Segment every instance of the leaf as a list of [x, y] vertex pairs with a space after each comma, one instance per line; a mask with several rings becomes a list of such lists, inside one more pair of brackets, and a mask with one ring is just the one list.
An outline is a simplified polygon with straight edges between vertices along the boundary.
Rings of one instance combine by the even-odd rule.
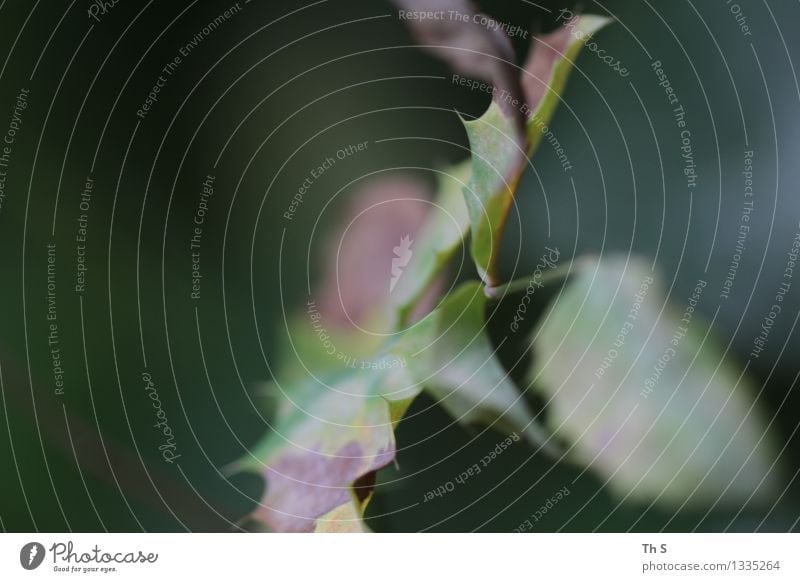
[[462, 191], [469, 212], [472, 236], [471, 248], [473, 257], [480, 276], [490, 287], [499, 284], [495, 267], [505, 224], [526, 159], [522, 135], [516, 129], [514, 119], [510, 117], [493, 101], [482, 117], [463, 122], [469, 139], [472, 158], [472, 173], [468, 186]]
[[363, 508], [359, 511], [354, 503], [345, 503], [326, 514], [318, 519], [315, 528], [314, 533], [366, 533], [370, 531], [365, 525], [361, 519], [363, 512]]
[[419, 390], [408, 381], [403, 369], [398, 367], [376, 373], [372, 370], [349, 370], [331, 378], [326, 382], [310, 377], [304, 382], [296, 382], [284, 388], [271, 431], [251, 455], [234, 466], [233, 470], [247, 470], [263, 474], [267, 483], [265, 494], [253, 517], [274, 531], [297, 532], [331, 529], [361, 530], [362, 525], [352, 517], [361, 516], [371, 489], [368, 485], [359, 486], [359, 482], [394, 459], [395, 447], [393, 428]]
[[594, 15], [575, 16], [564, 26], [548, 34], [535, 38], [530, 55], [525, 65], [522, 76], [522, 85], [530, 113], [527, 124], [528, 150], [531, 157], [543, 136], [541, 127], [549, 124], [559, 104], [569, 76], [582, 49], [596, 32], [612, 22], [610, 18]]
[[[521, 103], [523, 95], [518, 72], [514, 64], [514, 51], [508, 35], [498, 26], [492, 26], [493, 20], [475, 10], [472, 3], [467, 0], [392, 0], [402, 10], [397, 14], [408, 26], [420, 46], [443, 59], [456, 71], [464, 75], [490, 82], [497, 90], [498, 95], [507, 95]], [[520, 129], [524, 121], [519, 111], [504, 99], [498, 99], [499, 104], [509, 116], [517, 118]], [[425, 18], [402, 16], [408, 12], [425, 15]]]
[[486, 298], [479, 282], [471, 282], [461, 286], [427, 318], [417, 325], [425, 328], [414, 332], [417, 354], [410, 362], [414, 365], [409, 367], [417, 382], [423, 385], [454, 418], [465, 424], [487, 424], [505, 432], [518, 432], [533, 444], [553, 451], [553, 446], [547, 443], [545, 433], [536, 422], [526, 402], [500, 362], [485, 330]]
[[[263, 474], [268, 486], [253, 519], [276, 531], [366, 531], [361, 517], [371, 495], [375, 472], [395, 458], [394, 428], [424, 385], [460, 422], [497, 424], [502, 430], [518, 432], [542, 447], [550, 446], [518, 390], [500, 364], [485, 331], [486, 297], [479, 282], [463, 285], [423, 319], [403, 332], [364, 369], [346, 357], [325, 362], [325, 350], [320, 350], [320, 329], [298, 335], [298, 345], [291, 344], [294, 355], [322, 362], [320, 376], [311, 375], [304, 365], [283, 363], [284, 384], [274, 383], [280, 399], [271, 431], [248, 457], [233, 467]], [[456, 167], [442, 181], [436, 202], [443, 212], [429, 214], [414, 251], [412, 237], [404, 235], [395, 247], [388, 292], [397, 294], [386, 302], [396, 307], [401, 322], [406, 322], [463, 240], [468, 223], [472, 231], [472, 253], [482, 277], [491, 285], [495, 284], [494, 266], [505, 220], [528, 154], [535, 148], [535, 143], [526, 144], [520, 80], [512, 68], [511, 42], [498, 30], [441, 22], [411, 23], [414, 34], [461, 72], [489, 80], [499, 89], [486, 115], [466, 123], [473, 159]], [[330, 318], [330, 326], [343, 336], [339, 344], [369, 349], [370, 341], [351, 337], [354, 326], [342, 322], [355, 310], [361, 318], [384, 305], [379, 287], [371, 288], [384, 261], [357, 238], [354, 253], [368, 251], [375, 268], [363, 268], [343, 278], [355, 286], [353, 292], [325, 293], [321, 311], [343, 315]], [[472, 15], [470, 5], [463, 0], [395, 0], [398, 5], [425, 9], [454, 7]], [[466, 202], [466, 215], [455, 194], [470, 171], [469, 185], [462, 189]], [[553, 81], [560, 92], [564, 82], [559, 75]], [[555, 74], [564, 76], [566, 69], [555, 69]], [[555, 105], [544, 111], [551, 116]], [[403, 365], [379, 365], [402, 361]]]
[[374, 366], [342, 366], [338, 373], [329, 373], [325, 379], [291, 374], [288, 384], [276, 383], [274, 389], [281, 394], [271, 431], [250, 455], [232, 468], [262, 473], [267, 482], [265, 494], [253, 518], [276, 531], [363, 531], [360, 519], [371, 494], [374, 473], [395, 459], [394, 429], [423, 385], [459, 422], [492, 424], [507, 432], [516, 432], [536, 444], [548, 445], [522, 396], [501, 365], [484, 330], [486, 299], [479, 281], [460, 286], [431, 313], [404, 333], [375, 358]]
[[777, 457], [760, 410], [753, 398], [754, 386], [750, 376], [728, 357], [698, 315], [690, 311], [702, 298], [704, 281], [679, 307], [666, 302], [661, 281], [644, 262], [622, 258], [585, 261], [561, 296], [554, 303], [533, 338], [535, 362], [530, 378], [535, 388], [547, 397], [548, 425], [555, 435], [570, 444], [569, 459], [596, 472], [618, 496], [638, 501], [655, 501], [671, 506], [682, 504], [708, 506], [722, 501], [736, 506], [769, 493], [776, 485], [772, 466]]
[[[402, 9], [430, 14], [431, 18], [407, 18], [407, 23], [419, 43], [445, 60], [458, 72], [490, 82], [493, 86], [492, 101], [488, 109], [480, 118], [464, 121], [472, 155], [472, 173], [468, 184], [463, 190], [472, 232], [471, 253], [480, 276], [489, 288], [501, 284], [495, 267], [505, 226], [516, 190], [526, 164], [535, 152], [544, 135], [540, 129], [548, 125], [558, 105], [569, 74], [581, 49], [593, 33], [612, 21], [608, 18], [589, 15], [575, 17], [557, 31], [536, 39], [521, 79], [514, 66], [514, 54], [510, 41], [501, 28], [482, 26], [474, 20], [476, 13], [467, 0], [393, 0]], [[452, 14], [464, 15], [466, 19], [452, 18]]]
[[412, 312], [426, 292], [431, 289], [433, 283], [462, 243], [469, 228], [469, 218], [463, 201], [462, 190], [468, 179], [471, 172], [471, 163], [468, 159], [461, 163], [443, 170], [439, 175], [439, 182], [436, 196], [431, 209], [424, 224], [415, 237], [413, 256], [398, 283], [391, 293], [390, 299], [399, 315], [400, 322], [404, 324], [408, 322]]
[[[511, 96], [507, 99], [493, 100], [488, 110], [478, 119], [464, 122], [472, 151], [473, 171], [468, 187], [464, 189], [465, 200], [469, 209], [472, 235], [472, 255], [481, 277], [490, 288], [501, 284], [495, 268], [506, 221], [518, 184], [526, 165], [533, 156], [543, 138], [542, 127], [548, 126], [560, 101], [568, 76], [585, 41], [584, 34], [592, 34], [611, 20], [595, 16], [583, 16], [571, 21], [570, 31], [565, 28], [537, 40], [523, 75], [523, 85], [526, 90], [527, 102]], [[517, 128], [517, 115], [528, 117], [524, 136]], [[512, 104], [512, 112], [497, 103]], [[574, 31], [580, 31], [581, 41]]]
[[[390, 174], [364, 180], [350, 193], [349, 202], [345, 211], [349, 219], [342, 222], [341, 228], [324, 237], [323, 247], [324, 253], [322, 284], [315, 288], [314, 295], [328, 327], [368, 327], [373, 330], [389, 331], [394, 313], [390, 302], [392, 296], [401, 294], [393, 283], [393, 249], [404, 239], [413, 240], [413, 263], [428, 253], [417, 251], [421, 236], [420, 229], [433, 218], [430, 189], [422, 180], [402, 174]], [[398, 282], [405, 285], [410, 278], [409, 273], [403, 273]]]

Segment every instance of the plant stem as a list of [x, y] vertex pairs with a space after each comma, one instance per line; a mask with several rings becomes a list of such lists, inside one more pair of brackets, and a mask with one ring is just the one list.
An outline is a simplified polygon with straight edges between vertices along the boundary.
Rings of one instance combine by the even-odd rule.
[[535, 280], [535, 275], [531, 275], [523, 278], [517, 279], [508, 283], [492, 287], [488, 286], [485, 287], [485, 293], [488, 298], [496, 301], [502, 299], [505, 295], [517, 293], [525, 290], [528, 286], [533, 284], [538, 287], [553, 283], [568, 278], [570, 271], [570, 265], [564, 265], [541, 272]]

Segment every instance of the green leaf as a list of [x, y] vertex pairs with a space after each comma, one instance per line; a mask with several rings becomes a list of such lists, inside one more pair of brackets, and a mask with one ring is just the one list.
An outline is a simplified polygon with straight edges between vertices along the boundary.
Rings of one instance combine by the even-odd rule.
[[[361, 517], [371, 495], [375, 472], [395, 458], [394, 427], [424, 385], [459, 422], [492, 424], [505, 431], [519, 433], [531, 442], [547, 448], [547, 439], [518, 390], [501, 365], [485, 330], [486, 296], [480, 282], [463, 285], [422, 320], [409, 327], [371, 361], [336, 356], [335, 363], [321, 343], [320, 329], [293, 334], [298, 344], [290, 343], [294, 357], [320, 363], [316, 377], [302, 363], [284, 364], [280, 379], [272, 387], [279, 401], [271, 431], [249, 456], [232, 468], [262, 473], [268, 483], [262, 502], [252, 517], [269, 529], [281, 531], [365, 531]], [[415, 34], [462, 72], [492, 81], [500, 91], [483, 117], [466, 123], [473, 158], [454, 168], [442, 179], [435, 203], [439, 206], [417, 237], [415, 257], [393, 289], [389, 302], [394, 308], [405, 325], [471, 227], [472, 253], [482, 278], [490, 288], [497, 284], [495, 265], [505, 221], [524, 166], [541, 138], [523, 130], [522, 87], [516, 74], [510, 75], [510, 43], [497, 31], [487, 34], [481, 27], [437, 24], [414, 27]], [[336, 329], [340, 353], [375, 349], [370, 341], [351, 336], [348, 330]], [[558, 60], [553, 63], [552, 94], [561, 92], [569, 69]], [[547, 96], [541, 104], [527, 103], [540, 114], [539, 121], [548, 121], [558, 103]], [[467, 209], [457, 197], [461, 189]]]
[[501, 365], [485, 331], [486, 298], [478, 281], [461, 286], [430, 314], [401, 334], [366, 367], [361, 364], [340, 365], [337, 372], [328, 368], [325, 378], [296, 374], [296, 366], [289, 366], [288, 382], [276, 382], [271, 388], [279, 399], [270, 433], [248, 456], [231, 468], [261, 473], [267, 481], [265, 496], [252, 518], [274, 531], [364, 531], [360, 518], [371, 494], [373, 473], [393, 461], [395, 454], [394, 428], [423, 386], [460, 422], [490, 424], [505, 432], [515, 432], [535, 444], [546, 445], [544, 436], [522, 396]]
[[490, 286], [496, 286], [498, 282], [495, 265], [509, 209], [526, 161], [524, 141], [515, 119], [500, 107], [495, 100], [481, 118], [463, 122], [469, 139], [472, 158], [472, 173], [468, 186], [462, 191], [469, 213], [472, 236], [471, 248], [474, 261], [481, 277]]
[[486, 332], [486, 298], [479, 282], [463, 284], [428, 317], [419, 324], [421, 329], [414, 331], [413, 337], [416, 342], [416, 352], [410, 362], [410, 369], [417, 382], [423, 385], [453, 417], [463, 423], [491, 425], [503, 432], [517, 432], [533, 444], [552, 450], [552, 446], [546, 443], [546, 435], [536, 422], [530, 409], [517, 387], [496, 356], [496, 352]]
[[[464, 194], [470, 217], [472, 237], [471, 252], [480, 275], [489, 288], [501, 284], [495, 267], [506, 221], [518, 184], [526, 165], [535, 153], [543, 137], [542, 128], [549, 125], [559, 103], [568, 78], [586, 38], [612, 20], [596, 16], [582, 16], [570, 22], [570, 28], [563, 28], [537, 40], [523, 75], [523, 85], [526, 91], [527, 104], [508, 93], [497, 94], [484, 115], [474, 120], [464, 122], [471, 148], [473, 173]], [[519, 117], [527, 118], [525, 136], [519, 126]]]
[[759, 406], [755, 403], [753, 379], [716, 342], [708, 327], [693, 310], [705, 291], [703, 280], [678, 306], [666, 302], [662, 280], [643, 262], [622, 257], [600, 261], [586, 260], [573, 275], [573, 280], [554, 303], [533, 338], [535, 363], [529, 380], [549, 400], [546, 411], [551, 432], [570, 445], [568, 459], [597, 473], [618, 496], [642, 502], [653, 501], [672, 506], [687, 504], [708, 507], [720, 502], [737, 506], [772, 492], [777, 484], [773, 466], [777, 456]]
[[419, 391], [408, 379], [405, 369], [399, 366], [379, 371], [368, 369], [347, 370], [324, 379], [310, 378], [284, 386], [278, 383], [272, 388], [280, 391], [280, 402], [269, 434], [247, 457], [234, 466], [233, 470], [247, 470], [263, 474], [268, 486], [260, 505], [252, 517], [273, 531], [296, 532], [331, 529], [361, 532], [360, 517], [371, 493], [370, 475], [393, 460], [395, 452], [394, 427]]
[[595, 33], [613, 21], [611, 18], [594, 15], [583, 15], [573, 19], [566, 25], [549, 34], [535, 39], [530, 56], [523, 70], [522, 81], [530, 112], [527, 124], [528, 154], [531, 158], [543, 138], [542, 126], [549, 125], [554, 114], [560, 103], [569, 77], [582, 49]]
[[461, 245], [469, 229], [469, 218], [463, 201], [462, 190], [471, 174], [471, 162], [468, 158], [461, 163], [443, 170], [439, 174], [437, 193], [425, 224], [418, 233], [414, 242], [415, 253], [390, 296], [390, 300], [398, 313], [401, 324], [406, 324], [419, 301], [430, 289], [449, 261]]

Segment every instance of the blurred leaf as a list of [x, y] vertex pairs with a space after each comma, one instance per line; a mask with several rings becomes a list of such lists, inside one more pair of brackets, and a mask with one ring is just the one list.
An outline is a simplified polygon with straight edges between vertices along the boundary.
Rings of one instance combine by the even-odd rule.
[[533, 339], [535, 362], [530, 378], [535, 388], [547, 397], [548, 425], [555, 435], [570, 444], [569, 459], [598, 473], [616, 494], [639, 501], [657, 501], [669, 505], [689, 504], [707, 506], [717, 502], [739, 505], [774, 491], [776, 476], [771, 466], [777, 457], [760, 410], [753, 398], [753, 384], [748, 374], [727, 357], [706, 326], [688, 307], [702, 295], [703, 284], [680, 306], [667, 304], [660, 280], [645, 263], [623, 257], [601, 261], [585, 260], [577, 270], [572, 281], [550, 309]]
[[443, 170], [439, 179], [438, 192], [433, 201], [433, 208], [428, 214], [426, 221], [417, 234], [414, 246], [417, 250], [391, 294], [390, 299], [399, 314], [400, 322], [405, 323], [409, 320], [411, 313], [422, 297], [428, 290], [462, 243], [469, 228], [469, 220], [463, 200], [462, 192], [471, 172], [471, 163], [468, 159], [459, 164]]
[[[361, 182], [350, 194], [345, 214], [350, 219], [342, 221], [340, 228], [326, 236], [322, 241], [324, 277], [314, 291], [320, 312], [324, 314], [326, 325], [355, 328], [369, 324], [369, 328], [388, 331], [393, 319], [392, 296], [400, 293], [399, 285], [394, 289], [392, 268], [395, 249], [402, 239], [413, 240], [413, 263], [424, 258], [428, 252], [416, 252], [420, 237], [433, 238], [431, 233], [425, 235], [419, 231], [427, 223], [440, 217], [432, 213], [431, 200], [433, 196], [425, 182], [412, 176], [398, 173], [369, 178]], [[397, 281], [402, 284], [413, 284], [407, 271]], [[447, 225], [450, 231], [456, 230], [452, 223]], [[429, 303], [429, 309], [435, 304], [435, 300]]]
[[[323, 342], [321, 316], [313, 334], [299, 333], [298, 347], [292, 342], [292, 354], [302, 360], [304, 353], [317, 360], [336, 357], [338, 365], [320, 365], [325, 377], [314, 377], [305, 364], [285, 366], [284, 385], [274, 384], [281, 396], [271, 433], [238, 467], [263, 474], [267, 482], [266, 492], [254, 520], [278, 531], [364, 531], [360, 518], [371, 495], [375, 472], [395, 459], [394, 428], [424, 385], [459, 422], [496, 424], [501, 430], [517, 432], [544, 448], [548, 441], [519, 392], [500, 363], [485, 330], [486, 296], [479, 282], [464, 284], [421, 320], [397, 336], [373, 361], [337, 357], [314, 345], [314, 341]], [[467, 233], [465, 214], [455, 193], [470, 170], [469, 186], [462, 188], [473, 237], [472, 252], [481, 276], [489, 286], [496, 284], [494, 269], [503, 228], [525, 161], [539, 143], [536, 138], [527, 144], [523, 127], [525, 107], [518, 75], [512, 69], [510, 41], [499, 31], [454, 20], [409, 21], [416, 36], [444, 57], [459, 71], [492, 81], [497, 89], [488, 111], [479, 119], [465, 122], [473, 158], [453, 169], [441, 182], [437, 203], [441, 210], [430, 215], [417, 237], [416, 261], [409, 264], [402, 280], [393, 278], [389, 290], [398, 294], [389, 300], [405, 322]], [[375, 287], [377, 273], [387, 263], [363, 242], [384, 233], [385, 218], [370, 221], [373, 234], [353, 237], [354, 252], [345, 252], [346, 257], [365, 253], [373, 259], [368, 269], [356, 261], [357, 270], [342, 278], [338, 274], [341, 242], [336, 248], [336, 293], [324, 293], [323, 312], [343, 312], [329, 322], [345, 338], [340, 345], [370, 345], [350, 338], [353, 328], [349, 312], [367, 313], [382, 302], [379, 287], [365, 295], [362, 290]], [[398, 5], [409, 8], [455, 8], [472, 14], [469, 3], [453, 0], [395, 0]], [[568, 70], [557, 59], [553, 65], [553, 91], [561, 91]], [[548, 121], [558, 102], [545, 99], [539, 111]], [[403, 235], [398, 249], [410, 257], [411, 236]], [[353, 292], [341, 293], [339, 279], [355, 286]], [[384, 237], [391, 245], [397, 232]], [[376, 195], [385, 197], [385, 191], [370, 189]]]
[[369, 528], [362, 522], [363, 508], [359, 512], [356, 508], [356, 505], [352, 503], [346, 503], [334, 509], [318, 519], [314, 533], [365, 533], [370, 532]]
[[[517, 69], [514, 64], [515, 57], [513, 48], [509, 38], [501, 28], [482, 23], [493, 21], [476, 11], [473, 4], [467, 0], [392, 0], [404, 12], [420, 13], [432, 16], [427, 18], [401, 18], [407, 25], [420, 46], [443, 59], [456, 71], [464, 75], [490, 82], [497, 90], [497, 96], [505, 94], [522, 103], [523, 94]], [[510, 117], [516, 117], [520, 128], [524, 122], [521, 112], [504, 99], [498, 99], [498, 103]]]
[[271, 431], [249, 457], [234, 466], [234, 470], [248, 470], [263, 474], [267, 482], [265, 495], [253, 518], [275, 531], [362, 530], [359, 519], [371, 495], [374, 472], [390, 463], [395, 457], [394, 428], [424, 385], [459, 422], [491, 424], [506, 432], [516, 432], [537, 444], [543, 444], [543, 432], [535, 423], [530, 410], [499, 361], [484, 329], [486, 298], [478, 281], [461, 286], [430, 314], [404, 332], [366, 367], [357, 362], [323, 378], [292, 373], [288, 382], [273, 385], [280, 394], [280, 403], [276, 410]]
[[[267, 483], [265, 494], [253, 517], [273, 530], [286, 532], [313, 531], [319, 525], [316, 521], [326, 515], [324, 528], [360, 529], [362, 524], [352, 521], [352, 516], [360, 516], [370, 493], [369, 486], [359, 487], [358, 482], [392, 461], [395, 453], [393, 426], [399, 420], [418, 391], [408, 380], [404, 369], [398, 367], [378, 372], [360, 369], [347, 371], [324, 380], [308, 377], [305, 382], [295, 382], [282, 388], [281, 399], [271, 431], [249, 457], [241, 461], [234, 469], [255, 471], [264, 475]], [[335, 516], [343, 516], [346, 523], [334, 524]]]

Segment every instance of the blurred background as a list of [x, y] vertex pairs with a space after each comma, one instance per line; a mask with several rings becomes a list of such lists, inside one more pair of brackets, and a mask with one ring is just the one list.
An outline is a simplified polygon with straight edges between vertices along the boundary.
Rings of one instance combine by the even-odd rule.
[[[101, 3], [5, 0], [0, 3], [0, 127], [6, 138], [0, 181], [0, 526], [7, 531], [229, 531], [243, 524], [265, 487], [259, 478], [226, 470], [268, 431], [272, 400], [263, 388], [273, 376], [287, 317], [305, 306], [309, 289], [325, 276], [328, 238], [350, 220], [354, 194], [373, 178], [409, 176], [420, 189], [434, 191], [437, 168], [467, 158], [467, 137], [457, 114], [479, 116], [491, 97], [453, 83], [447, 65], [415, 47], [395, 8], [385, 1], [165, 1]], [[706, 267], [711, 289], [697, 308], [733, 357], [745, 361], [774, 296], [799, 219], [800, 90], [794, 65], [800, 58], [800, 41], [793, 31], [800, 9], [795, 2], [739, 1], [740, 13], [723, 2], [611, 0], [581, 5], [584, 12], [613, 15], [618, 21], [596, 37], [630, 72], [625, 78], [587, 50], [581, 56], [551, 127], [573, 166], [567, 172], [553, 149], [543, 144], [524, 177], [506, 234], [503, 272], [518, 277], [534, 270], [544, 244], [557, 245], [564, 256], [632, 252], [653, 260], [673, 284], [668, 293], [683, 302]], [[536, 531], [779, 530], [795, 529], [800, 507], [794, 476], [799, 469], [796, 318], [800, 292], [792, 290], [762, 356], [749, 367], [764, 388], [759, 400], [783, 449], [781, 460], [789, 487], [771, 506], [673, 512], [617, 500], [592, 473], [515, 445], [469, 482], [433, 506], [418, 501], [495, 447], [499, 434], [460, 427], [424, 394], [398, 429], [398, 463], [382, 471], [366, 521], [376, 531], [510, 531], [567, 483], [571, 494], [537, 524]], [[482, 11], [534, 34], [554, 29], [557, 11], [574, 3], [480, 2]], [[740, 233], [745, 152], [753, 152], [755, 207], [735, 286], [717, 314], [718, 296]], [[688, 190], [675, 116], [652, 65], [659, 60], [666, 71], [691, 129], [698, 186]], [[299, 187], [334, 151], [366, 141], [364, 151], [333, 164], [308, 190], [290, 221], [284, 217]], [[531, 38], [515, 38], [518, 63], [523, 64]]]

